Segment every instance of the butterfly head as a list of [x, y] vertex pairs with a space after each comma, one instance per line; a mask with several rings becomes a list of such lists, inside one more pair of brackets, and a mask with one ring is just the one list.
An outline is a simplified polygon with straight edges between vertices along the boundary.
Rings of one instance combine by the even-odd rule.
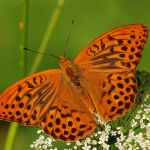
[[61, 68], [66, 68], [66, 67], [71, 65], [72, 64], [69, 58], [68, 58], [63, 55], [62, 55], [60, 56], [59, 57], [59, 64]]

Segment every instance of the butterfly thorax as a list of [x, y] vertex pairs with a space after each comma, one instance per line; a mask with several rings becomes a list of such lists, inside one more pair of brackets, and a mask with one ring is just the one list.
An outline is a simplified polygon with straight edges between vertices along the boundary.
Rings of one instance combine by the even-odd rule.
[[60, 66], [66, 80], [77, 86], [81, 86], [80, 79], [80, 73], [79, 69], [75, 64], [70, 61], [70, 59], [64, 56], [60, 56], [59, 59], [60, 57]]

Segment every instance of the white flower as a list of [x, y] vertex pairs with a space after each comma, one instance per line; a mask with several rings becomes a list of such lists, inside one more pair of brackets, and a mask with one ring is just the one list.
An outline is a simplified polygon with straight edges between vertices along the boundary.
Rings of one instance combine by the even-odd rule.
[[97, 150], [97, 148], [95, 147], [91, 150]]
[[87, 144], [86, 142], [82, 148], [84, 150], [90, 150], [91, 149], [91, 145], [87, 145]]
[[69, 142], [67, 142], [66, 145], [71, 145], [71, 143]]
[[88, 136], [85, 140], [85, 142], [90, 144], [91, 142], [90, 136], [89, 138]]
[[131, 127], [133, 127], [131, 128], [136, 127], [137, 123], [134, 118], [131, 122]]
[[34, 147], [34, 145], [32, 144], [30, 146], [32, 150]]
[[44, 131], [42, 130], [38, 130], [37, 133], [38, 134], [42, 133]]
[[77, 149], [77, 146], [75, 144], [74, 149]]
[[91, 144], [94, 145], [98, 144], [97, 143], [97, 141], [96, 140], [92, 140]]
[[48, 146], [47, 145], [43, 145], [43, 149], [47, 149]]

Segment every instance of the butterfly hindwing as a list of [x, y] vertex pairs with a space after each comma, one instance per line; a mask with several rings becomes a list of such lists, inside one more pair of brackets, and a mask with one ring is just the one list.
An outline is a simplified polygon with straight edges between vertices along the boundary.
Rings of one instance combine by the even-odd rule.
[[63, 82], [60, 87], [60, 90], [53, 103], [49, 108], [46, 114], [41, 121], [39, 125], [46, 133], [53, 136], [54, 138], [63, 140], [64, 141], [74, 141], [78, 139], [82, 139], [83, 138], [89, 134], [93, 133], [93, 132], [97, 125], [93, 115], [92, 114], [84, 104], [82, 98], [82, 96], [70, 85], [66, 82]]
[[136, 100], [138, 91], [137, 82], [135, 75], [133, 73], [123, 74], [115, 73], [117, 74], [103, 74], [105, 75], [98, 74], [97, 75], [88, 72], [87, 81], [90, 77], [90, 82], [85, 81], [86, 86], [93, 100], [94, 105], [95, 103], [96, 110], [99, 116], [102, 120], [106, 122], [115, 120], [119, 117], [123, 116], [126, 112], [132, 108], [135, 101]]
[[126, 72], [134, 70], [137, 66], [141, 58], [142, 50], [147, 39], [148, 35], [148, 31], [146, 27], [142, 24], [131, 24], [133, 25], [122, 26], [124, 27], [117, 28], [106, 33], [96, 39], [83, 49], [76, 58], [74, 62], [81, 68], [87, 70], [104, 72]]

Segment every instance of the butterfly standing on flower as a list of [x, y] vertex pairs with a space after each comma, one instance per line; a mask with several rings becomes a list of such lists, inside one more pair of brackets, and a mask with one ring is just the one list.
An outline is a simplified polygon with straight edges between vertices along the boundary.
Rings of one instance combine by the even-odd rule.
[[147, 28], [142, 24], [132, 24], [115, 29], [104, 34], [96, 39], [83, 49], [72, 63], [66, 56], [60, 56], [60, 69], [47, 70], [39, 73], [34, 74], [24, 79], [19, 81], [11, 86], [0, 95], [0, 119], [2, 120], [18, 122], [23, 125], [36, 125], [43, 129], [48, 134], [57, 139], [60, 139], [66, 141], [73, 141], [83, 138], [94, 131], [97, 125], [94, 113], [98, 114], [99, 118], [106, 122], [115, 120], [119, 117], [122, 117], [133, 105], [138, 93], [137, 82], [134, 72], [141, 58], [143, 48], [148, 36]]

